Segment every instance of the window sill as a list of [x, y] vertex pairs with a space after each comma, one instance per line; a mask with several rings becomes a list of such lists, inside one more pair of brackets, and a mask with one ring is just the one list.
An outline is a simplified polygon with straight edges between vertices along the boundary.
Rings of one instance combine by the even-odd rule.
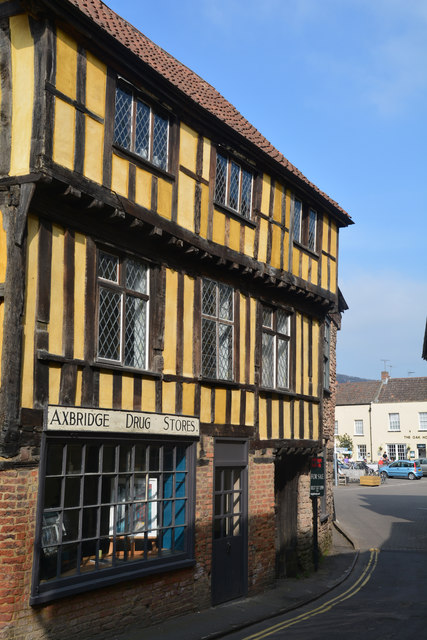
[[255, 229], [256, 227], [256, 223], [240, 214], [239, 212], [229, 207], [214, 200], [214, 207], [225, 213], [229, 215], [240, 222], [249, 226]]
[[240, 383], [233, 380], [227, 380], [214, 378], [210, 378], [201, 376], [198, 379], [199, 382], [207, 386], [216, 386], [214, 387], [220, 386], [230, 388], [236, 388], [236, 389], [241, 387]]
[[98, 360], [90, 364], [91, 368], [96, 369], [101, 369], [118, 371], [122, 372], [160, 379], [162, 374], [158, 372], [126, 366], [116, 363], [106, 362]]
[[388, 429], [388, 433], [401, 433], [401, 430], [400, 429], [396, 430], [394, 430]]
[[175, 175], [163, 169], [150, 161], [145, 159], [137, 154], [129, 150], [122, 147], [116, 143], [113, 143], [113, 150], [116, 154], [125, 159], [133, 162], [143, 167], [148, 169], [159, 177], [161, 177], [170, 181], [175, 181]]
[[305, 245], [299, 242], [300, 241], [293, 240], [293, 244], [313, 257], [317, 259], [321, 258], [320, 257], [320, 254], [316, 251], [311, 249]]

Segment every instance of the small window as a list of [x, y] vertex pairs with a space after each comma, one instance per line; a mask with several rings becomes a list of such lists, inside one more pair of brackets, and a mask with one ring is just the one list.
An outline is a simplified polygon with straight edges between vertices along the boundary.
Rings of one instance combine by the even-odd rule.
[[362, 420], [359, 419], [354, 421], [354, 435], [364, 436], [363, 435], [364, 431], [363, 430], [363, 420]]
[[293, 240], [303, 245], [311, 251], [315, 252], [317, 249], [317, 244], [316, 240], [317, 236], [317, 221], [318, 217], [317, 213], [314, 209], [306, 207], [298, 198], [294, 198], [293, 205]]
[[339, 421], [335, 420], [334, 433], [334, 435], [338, 435], [339, 433], [338, 426], [338, 422]]
[[289, 351], [290, 329], [290, 316], [284, 310], [271, 308], [263, 306], [262, 313], [262, 347], [261, 380], [262, 386], [270, 388], [281, 388], [285, 389], [289, 388]]
[[244, 217], [249, 219], [251, 217], [252, 201], [252, 188], [253, 178], [252, 174], [235, 162], [218, 153], [217, 157], [215, 187], [215, 201], [234, 210]]
[[366, 445], [357, 445], [358, 459], [359, 460], [365, 460], [367, 456], [367, 449]]
[[117, 364], [140, 369], [147, 369], [148, 306], [149, 302], [148, 268], [144, 263], [130, 258], [121, 258], [116, 255], [100, 250], [98, 254], [98, 348], [97, 355], [99, 359], [109, 361]]
[[316, 251], [316, 242], [317, 220], [317, 212], [310, 208], [309, 213], [308, 238], [308, 242], [307, 244], [308, 248], [312, 251]]
[[400, 417], [399, 413], [389, 413], [389, 430], [392, 431], [400, 431]]
[[296, 198], [294, 201], [294, 205], [293, 209], [294, 213], [293, 226], [293, 239], [301, 244], [302, 238], [301, 230], [302, 226], [302, 202]]
[[422, 430], [427, 430], [427, 412], [419, 412], [419, 429]]
[[233, 290], [230, 286], [218, 283], [208, 279], [203, 279], [202, 284], [202, 375], [214, 379], [232, 380], [233, 376], [233, 342], [234, 320], [234, 299]]
[[167, 170], [168, 154], [169, 121], [156, 113], [149, 106], [129, 90], [117, 86], [116, 93], [114, 131], [114, 142], [120, 146], [151, 162], [162, 169]]

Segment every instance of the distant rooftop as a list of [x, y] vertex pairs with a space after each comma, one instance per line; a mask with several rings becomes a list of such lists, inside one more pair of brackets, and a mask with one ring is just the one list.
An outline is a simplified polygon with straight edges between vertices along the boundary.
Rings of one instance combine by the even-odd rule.
[[427, 402], [427, 377], [392, 378], [384, 376], [382, 381], [372, 381], [350, 382], [338, 384], [337, 389], [337, 397], [336, 404], [341, 406], [345, 405], [368, 404], [372, 402], [385, 403], [420, 402]]

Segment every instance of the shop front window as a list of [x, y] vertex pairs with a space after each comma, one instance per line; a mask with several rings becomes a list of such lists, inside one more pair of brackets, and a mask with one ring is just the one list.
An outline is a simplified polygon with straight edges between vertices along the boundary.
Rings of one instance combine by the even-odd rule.
[[189, 525], [191, 510], [189, 503], [189, 489], [192, 479], [192, 445], [188, 443], [142, 443], [126, 440], [97, 442], [89, 440], [74, 442], [52, 439], [47, 442], [42, 505], [40, 515], [40, 529], [36, 553], [38, 560], [36, 571], [38, 579], [33, 592], [34, 602], [46, 600], [61, 596], [61, 590], [82, 589], [86, 582], [111, 576], [117, 581], [118, 576], [129, 577], [129, 572], [191, 556]]

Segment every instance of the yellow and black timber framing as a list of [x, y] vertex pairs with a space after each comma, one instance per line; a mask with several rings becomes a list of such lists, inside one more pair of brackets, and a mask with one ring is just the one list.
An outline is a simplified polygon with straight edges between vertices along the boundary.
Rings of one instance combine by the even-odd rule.
[[[199, 416], [203, 435], [249, 437], [254, 447], [310, 451], [319, 449], [322, 440], [323, 342], [325, 316], [338, 308], [337, 262], [339, 228], [351, 224], [351, 219], [327, 197], [189, 97], [125, 47], [95, 26], [69, 2], [0, 2], [1, 125], [0, 184], [0, 299], [2, 455], [13, 458], [20, 447], [38, 440], [46, 405], [96, 407]], [[99, 250], [142, 259], [149, 267], [150, 306], [147, 369], [141, 370], [100, 359], [97, 355], [97, 263]], [[233, 291], [233, 376], [228, 380], [207, 378], [202, 372], [201, 295], [203, 278], [229, 285]], [[167, 169], [118, 144], [114, 138], [115, 96], [118, 85], [128, 87], [169, 123]], [[263, 388], [260, 373], [262, 354], [261, 335], [262, 305], [282, 309], [290, 315], [289, 383], [286, 389]], [[253, 177], [251, 215], [245, 218], [229, 205], [215, 201], [215, 178], [218, 153], [231, 158]], [[315, 248], [293, 238], [295, 200], [301, 201], [303, 219], [311, 209], [317, 213]]]

